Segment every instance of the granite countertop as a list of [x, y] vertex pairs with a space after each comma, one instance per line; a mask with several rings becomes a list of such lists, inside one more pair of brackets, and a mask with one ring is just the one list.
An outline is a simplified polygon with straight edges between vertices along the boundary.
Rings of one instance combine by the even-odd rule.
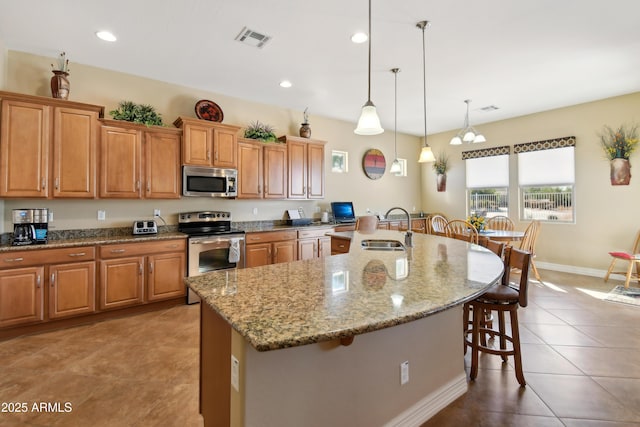
[[142, 235], [122, 234], [116, 233], [112, 235], [88, 236], [78, 236], [56, 239], [49, 239], [46, 244], [36, 244], [19, 246], [15, 246], [8, 244], [0, 245], [0, 252], [6, 252], [26, 250], [37, 250], [61, 248], [89, 246], [104, 244], [131, 243], [172, 239], [187, 238], [186, 234], [174, 231], [169, 231], [151, 235]]
[[484, 248], [454, 239], [413, 233], [414, 247], [404, 251], [371, 251], [361, 249], [361, 241], [365, 239], [390, 239], [404, 242], [404, 232], [379, 230], [370, 234], [358, 232], [330, 232], [328, 234], [352, 239], [350, 253], [317, 259], [244, 269], [215, 272], [186, 279], [186, 283], [211, 307], [257, 350], [265, 351], [348, 337], [397, 325], [419, 319], [463, 303], [477, 296], [501, 277], [503, 266], [499, 257]]

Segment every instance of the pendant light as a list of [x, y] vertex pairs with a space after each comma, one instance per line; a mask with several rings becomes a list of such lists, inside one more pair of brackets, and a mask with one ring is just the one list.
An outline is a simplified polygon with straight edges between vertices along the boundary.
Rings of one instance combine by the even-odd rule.
[[462, 130], [454, 137], [451, 139], [450, 144], [453, 145], [461, 145], [463, 142], [468, 143], [477, 143], [486, 142], [486, 138], [472, 127], [469, 124], [469, 105], [472, 100], [468, 99], [464, 101], [467, 105], [466, 110], [466, 114], [465, 119]]
[[415, 25], [422, 30], [423, 58], [423, 97], [424, 119], [424, 145], [421, 151], [418, 162], [420, 163], [433, 162], [435, 161], [435, 157], [430, 147], [427, 142], [427, 119], [426, 96], [426, 52], [425, 31], [426, 27], [430, 26], [430, 21], [420, 21]]
[[397, 73], [401, 70], [398, 68], [394, 68], [390, 70], [394, 75], [394, 144], [395, 156], [391, 166], [389, 172], [394, 175], [398, 175], [402, 172], [402, 168], [397, 155]]
[[369, 0], [369, 20], [368, 57], [368, 99], [362, 108], [362, 112], [358, 121], [357, 127], [353, 132], [359, 135], [375, 135], [383, 133], [384, 129], [381, 127], [380, 120], [377, 114], [376, 108], [371, 99], [371, 0]]

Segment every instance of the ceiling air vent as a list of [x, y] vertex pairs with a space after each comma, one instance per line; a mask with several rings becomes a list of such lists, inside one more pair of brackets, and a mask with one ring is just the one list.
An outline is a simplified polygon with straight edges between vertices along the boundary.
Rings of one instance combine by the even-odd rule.
[[236, 37], [235, 40], [239, 41], [245, 44], [256, 47], [261, 48], [271, 39], [271, 37], [257, 32], [247, 28], [248, 27], [244, 27]]
[[481, 108], [478, 110], [485, 112], [489, 112], [494, 111], [499, 109], [500, 108], [494, 105], [490, 105]]

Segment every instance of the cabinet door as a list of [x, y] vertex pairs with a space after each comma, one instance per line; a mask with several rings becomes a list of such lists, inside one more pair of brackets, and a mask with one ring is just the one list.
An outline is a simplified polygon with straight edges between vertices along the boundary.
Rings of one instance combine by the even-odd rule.
[[53, 319], [73, 316], [95, 312], [95, 261], [88, 261], [86, 262], [64, 264], [57, 264], [49, 266], [49, 318]]
[[213, 132], [211, 127], [197, 124], [185, 124], [183, 130], [183, 160], [185, 165], [208, 166], [212, 166], [212, 148]]
[[236, 155], [237, 149], [237, 140], [236, 131], [226, 129], [214, 128], [213, 133], [213, 144], [214, 152], [213, 165], [217, 167], [226, 168], [237, 168], [237, 159]]
[[181, 137], [176, 134], [168, 134], [157, 132], [145, 132], [145, 186], [144, 197], [151, 199], [178, 199], [181, 195], [181, 164], [180, 160], [181, 152]]
[[319, 199], [324, 198], [324, 145], [310, 143], [308, 146], [307, 175], [308, 182], [307, 197], [311, 199]]
[[107, 198], [140, 198], [141, 194], [141, 135], [140, 131], [107, 126], [103, 126], [101, 137], [101, 176], [100, 197]]
[[245, 250], [245, 262], [246, 268], [267, 265], [272, 263], [271, 254], [271, 243], [262, 243], [256, 244], [246, 245]]
[[273, 256], [272, 263], [276, 264], [277, 263], [291, 262], [297, 260], [297, 244], [296, 240], [288, 240], [290, 241], [273, 242]]
[[263, 156], [264, 162], [264, 198], [287, 198], [287, 146], [284, 144], [277, 145], [268, 145], [264, 147], [264, 152]]
[[288, 186], [288, 197], [292, 199], [303, 199], [307, 197], [307, 143], [306, 143], [289, 140], [287, 141], [288, 151], [288, 169], [289, 173]]
[[56, 107], [54, 111], [53, 164], [53, 196], [69, 198], [96, 198], [96, 166], [97, 134], [99, 125], [97, 112], [70, 108]]
[[327, 236], [326, 237], [322, 237], [318, 239], [318, 257], [323, 258], [321, 257], [330, 256], [332, 252], [331, 242], [331, 238]]
[[238, 171], [239, 175], [238, 180], [238, 198], [249, 198], [258, 199], [263, 197], [263, 148], [261, 144], [238, 142]]
[[29, 267], [16, 269], [4, 270], [0, 271], [0, 327], [12, 326], [22, 324], [38, 322], [43, 320], [43, 300], [42, 283], [44, 271], [44, 267]]
[[144, 298], [143, 289], [143, 257], [132, 257], [130, 258], [118, 258], [100, 261], [100, 300], [99, 309], [107, 309], [118, 308], [140, 304], [142, 303]]
[[38, 104], [9, 100], [3, 100], [1, 104], [0, 135], [0, 196], [9, 197], [34, 197], [45, 198], [48, 194], [49, 158], [50, 136], [51, 131], [50, 124], [51, 117], [50, 107]]
[[306, 260], [310, 259], [317, 258], [318, 251], [317, 247], [318, 239], [312, 238], [314, 239], [308, 239], [298, 240], [298, 248], [297, 246], [298, 258], [300, 260]]
[[183, 296], [186, 294], [186, 288], [183, 280], [185, 276], [185, 253], [168, 253], [148, 256], [147, 261], [147, 280], [148, 302]]

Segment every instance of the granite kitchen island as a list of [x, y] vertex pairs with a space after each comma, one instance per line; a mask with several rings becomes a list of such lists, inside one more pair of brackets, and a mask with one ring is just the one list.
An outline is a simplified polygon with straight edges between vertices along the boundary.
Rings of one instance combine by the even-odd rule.
[[[372, 234], [353, 232], [333, 233], [337, 237], [351, 240], [349, 253], [317, 259], [238, 270], [216, 272], [186, 279], [188, 284], [201, 298], [201, 410], [206, 426], [342, 426], [419, 425], [466, 391], [462, 338], [462, 304], [499, 280], [503, 270], [502, 262], [496, 255], [476, 245], [437, 236], [413, 234], [413, 247], [405, 250], [365, 250], [360, 244], [365, 239], [404, 241], [404, 232], [380, 230]], [[408, 361], [408, 381], [401, 385], [401, 365]]]

